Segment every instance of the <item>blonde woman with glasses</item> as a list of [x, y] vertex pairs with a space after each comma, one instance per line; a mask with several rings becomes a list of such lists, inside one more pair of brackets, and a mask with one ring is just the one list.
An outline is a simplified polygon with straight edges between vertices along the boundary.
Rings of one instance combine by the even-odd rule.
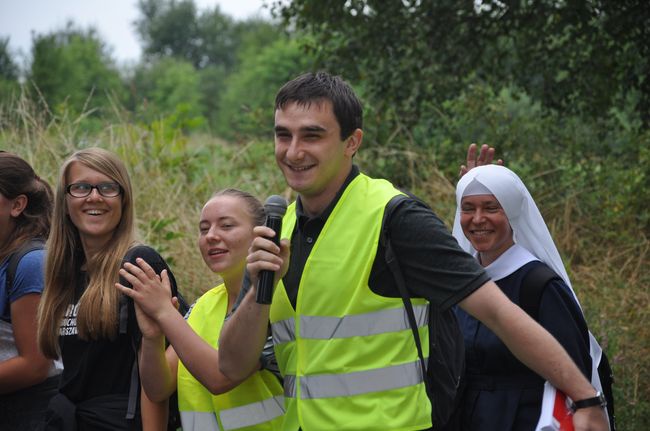
[[64, 366], [58, 393], [50, 402], [46, 420], [46, 430], [117, 430], [160, 429], [166, 427], [167, 403], [151, 403], [140, 389], [136, 362], [141, 336], [137, 323], [133, 303], [113, 287], [119, 279], [119, 270], [124, 261], [134, 262], [141, 257], [160, 272], [168, 267], [156, 251], [146, 246], [136, 246], [133, 194], [130, 179], [124, 164], [111, 152], [98, 148], [88, 148], [76, 152], [63, 163], [55, 195], [54, 212], [45, 270], [46, 285], [39, 309], [38, 340], [41, 349], [49, 359], [61, 355]]

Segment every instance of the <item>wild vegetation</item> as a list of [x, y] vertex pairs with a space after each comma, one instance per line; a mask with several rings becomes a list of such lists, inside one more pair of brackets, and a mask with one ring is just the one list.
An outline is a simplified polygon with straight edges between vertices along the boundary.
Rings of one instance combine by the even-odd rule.
[[347, 77], [361, 95], [365, 105], [365, 138], [356, 162], [370, 175], [385, 177], [423, 197], [450, 226], [453, 218], [455, 180], [469, 142], [493, 144], [507, 165], [519, 173], [536, 199], [563, 255], [590, 326], [613, 361], [619, 430], [650, 430], [650, 277], [649, 264], [650, 203], [649, 45], [650, 11], [642, 1], [586, 2], [583, 8], [549, 0], [512, 7], [502, 2], [379, 2], [368, 0], [321, 2], [310, 0], [271, 2], [279, 20], [235, 22], [216, 8], [199, 12], [192, 1], [140, 0], [141, 18], [136, 25], [145, 50], [141, 63], [121, 71], [93, 29], [81, 29], [72, 22], [58, 32], [35, 36], [30, 67], [21, 71], [4, 41], [0, 41], [0, 149], [16, 152], [29, 160], [41, 175], [54, 183], [62, 159], [77, 148], [96, 145], [116, 151], [127, 163], [135, 185], [138, 225], [142, 240], [156, 247], [171, 263], [183, 292], [192, 299], [218, 282], [203, 266], [196, 246], [197, 220], [201, 204], [217, 189], [233, 186], [250, 191], [262, 199], [277, 192], [292, 197], [275, 165], [272, 146], [272, 101], [279, 84], [303, 71], [324, 68]]

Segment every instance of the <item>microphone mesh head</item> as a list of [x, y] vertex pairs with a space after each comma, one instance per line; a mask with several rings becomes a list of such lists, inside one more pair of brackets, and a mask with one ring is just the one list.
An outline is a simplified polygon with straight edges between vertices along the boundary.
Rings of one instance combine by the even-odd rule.
[[267, 216], [275, 216], [282, 217], [286, 212], [287, 206], [287, 202], [282, 196], [276, 195], [271, 195], [266, 201], [264, 205], [264, 209]]

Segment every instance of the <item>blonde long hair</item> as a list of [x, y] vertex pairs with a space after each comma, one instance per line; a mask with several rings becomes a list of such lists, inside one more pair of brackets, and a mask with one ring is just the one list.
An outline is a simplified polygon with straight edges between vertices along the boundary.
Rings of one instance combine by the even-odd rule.
[[[113, 285], [120, 278], [118, 273], [123, 257], [135, 241], [134, 211], [132, 187], [127, 170], [121, 160], [111, 152], [100, 148], [87, 148], [74, 153], [63, 164], [55, 194], [54, 210], [45, 268], [45, 287], [38, 311], [38, 341], [41, 349], [47, 357], [54, 358], [59, 356], [58, 340], [62, 318], [67, 307], [74, 302], [75, 287], [83, 280], [78, 280], [80, 269], [85, 261], [88, 278], [88, 284], [79, 301], [79, 307], [76, 321], [79, 338], [86, 340], [96, 340], [102, 338], [114, 339], [117, 334], [118, 326], [119, 293]], [[72, 222], [68, 214], [66, 199], [67, 174], [72, 163], [78, 163], [105, 175], [122, 186], [122, 216], [109, 242], [96, 254], [86, 259], [77, 227]]]

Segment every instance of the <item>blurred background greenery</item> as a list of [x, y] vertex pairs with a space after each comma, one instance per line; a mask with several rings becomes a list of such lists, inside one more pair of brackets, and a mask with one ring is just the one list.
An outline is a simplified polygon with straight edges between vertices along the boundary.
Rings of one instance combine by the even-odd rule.
[[7, 39], [0, 39], [0, 148], [18, 153], [31, 162], [41, 176], [55, 182], [61, 161], [77, 148], [97, 145], [113, 150], [124, 159], [134, 179], [140, 236], [169, 259], [182, 289], [191, 299], [219, 282], [204, 266], [196, 247], [197, 221], [201, 205], [216, 189], [232, 186], [248, 190], [262, 199], [275, 192], [292, 197], [274, 163], [272, 136], [274, 94], [282, 83], [304, 71], [325, 69], [351, 82], [365, 104], [364, 145], [357, 161], [368, 174], [387, 178], [423, 197], [449, 225], [454, 212], [454, 186], [469, 142], [493, 144], [508, 166], [520, 174], [536, 199], [562, 253], [592, 330], [613, 361], [619, 430], [650, 430], [650, 273], [648, 266], [650, 211], [650, 3], [639, 0], [569, 2], [545, 0], [534, 2], [458, 1], [302, 0], [268, 2], [273, 18], [236, 21], [217, 8], [199, 10], [192, 0], [139, 0], [140, 17], [135, 24], [144, 52], [139, 62], [124, 69], [117, 67], [94, 28], [83, 29], [72, 22], [54, 32], [34, 35], [29, 62], [20, 67], [10, 53]]

